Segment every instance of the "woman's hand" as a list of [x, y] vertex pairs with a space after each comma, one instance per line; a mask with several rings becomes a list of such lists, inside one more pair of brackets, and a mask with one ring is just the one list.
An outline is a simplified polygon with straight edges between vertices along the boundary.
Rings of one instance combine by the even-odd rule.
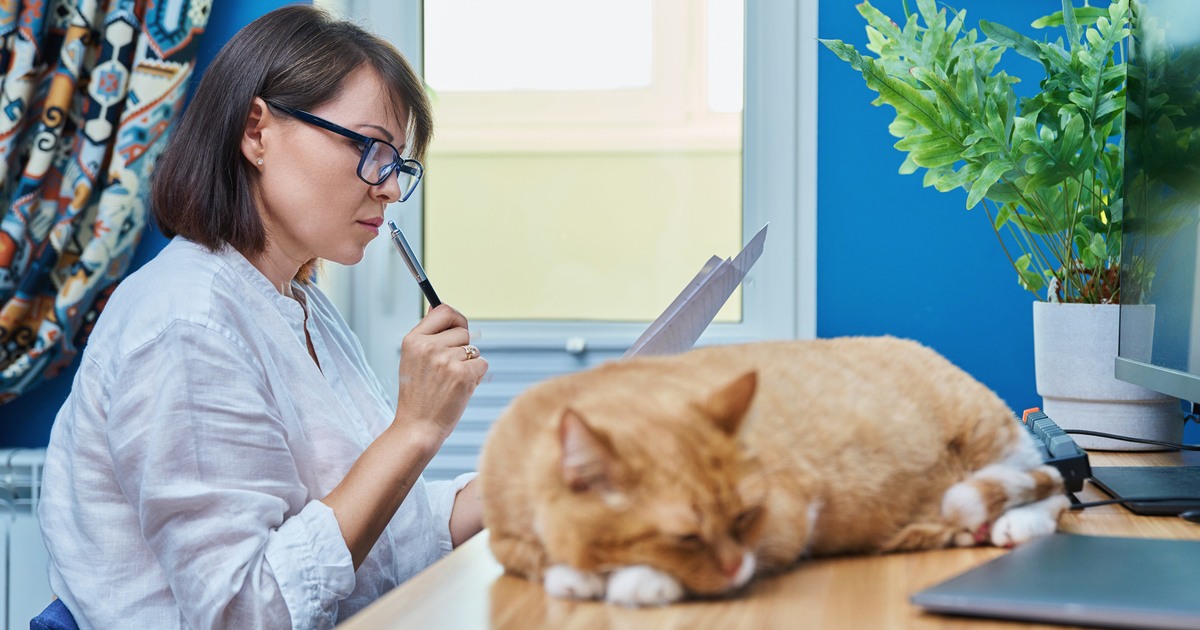
[[431, 310], [402, 341], [395, 423], [407, 430], [421, 432], [440, 445], [456, 426], [475, 388], [487, 372], [488, 362], [478, 355], [478, 350], [471, 346], [467, 320], [462, 314], [444, 304]]

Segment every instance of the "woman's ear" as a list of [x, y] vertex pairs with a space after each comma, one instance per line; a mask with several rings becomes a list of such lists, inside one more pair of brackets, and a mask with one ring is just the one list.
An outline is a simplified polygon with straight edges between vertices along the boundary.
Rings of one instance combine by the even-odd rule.
[[252, 102], [244, 125], [243, 134], [241, 138], [241, 151], [244, 157], [252, 164], [261, 166], [261, 160], [265, 152], [264, 131], [274, 118], [265, 101], [260, 97], [255, 97]]

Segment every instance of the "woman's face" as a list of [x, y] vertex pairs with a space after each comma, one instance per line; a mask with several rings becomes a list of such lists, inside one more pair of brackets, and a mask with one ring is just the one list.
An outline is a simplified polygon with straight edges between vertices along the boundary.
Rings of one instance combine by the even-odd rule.
[[[319, 258], [347, 265], [360, 261], [369, 242], [378, 235], [386, 204], [398, 201], [400, 190], [394, 174], [378, 185], [370, 186], [356, 175], [362, 148], [349, 138], [270, 110], [276, 124], [264, 126], [258, 195], [268, 241], [265, 262], [286, 279], [308, 260]], [[347, 77], [339, 98], [309, 110], [312, 114], [363, 135], [388, 141], [404, 153], [406, 119], [397, 120], [388, 93], [372, 69], [361, 68]]]

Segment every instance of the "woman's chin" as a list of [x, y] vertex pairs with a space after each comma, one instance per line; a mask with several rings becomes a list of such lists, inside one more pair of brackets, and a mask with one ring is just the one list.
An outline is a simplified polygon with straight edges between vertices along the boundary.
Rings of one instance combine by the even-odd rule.
[[362, 261], [365, 255], [365, 246], [363, 247], [341, 252], [334, 256], [324, 258], [325, 260], [345, 266], [352, 266]]

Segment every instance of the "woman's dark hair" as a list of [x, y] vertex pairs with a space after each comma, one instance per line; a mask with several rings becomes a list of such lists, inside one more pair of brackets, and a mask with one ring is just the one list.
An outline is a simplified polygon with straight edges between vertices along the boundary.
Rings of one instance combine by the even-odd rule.
[[[155, 221], [167, 237], [182, 236], [216, 250], [227, 243], [248, 257], [264, 252], [268, 236], [252, 196], [258, 173], [241, 154], [241, 139], [254, 97], [296, 109], [311, 110], [338, 97], [348, 76], [364, 65], [376, 71], [394, 103], [396, 119], [409, 114], [408, 144], [412, 157], [422, 159], [432, 133], [432, 110], [422, 82], [401, 54], [388, 42], [351, 23], [335, 19], [308, 4], [282, 7], [257, 19], [235, 34], [209, 65], [156, 168], [150, 191], [150, 203]], [[309, 278], [313, 265], [307, 264], [296, 277], [303, 281]]]

